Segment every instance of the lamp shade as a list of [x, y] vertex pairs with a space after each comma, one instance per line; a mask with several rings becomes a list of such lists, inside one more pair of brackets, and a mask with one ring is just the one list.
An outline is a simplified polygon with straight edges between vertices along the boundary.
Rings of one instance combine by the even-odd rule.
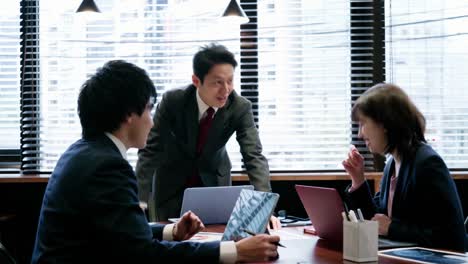
[[249, 19], [245, 12], [243, 10], [239, 5], [236, 0], [230, 0], [230, 1], [222, 16], [225, 17], [234, 17], [239, 20], [242, 24], [244, 23], [248, 23], [249, 21]]
[[76, 13], [83, 12], [99, 12], [100, 14], [100, 11], [96, 4], [95, 4], [94, 0], [83, 0], [82, 2], [76, 11]]

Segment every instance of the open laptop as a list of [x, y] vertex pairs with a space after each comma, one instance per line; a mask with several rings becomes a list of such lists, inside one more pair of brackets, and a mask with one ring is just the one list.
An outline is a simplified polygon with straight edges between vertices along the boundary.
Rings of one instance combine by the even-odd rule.
[[[249, 185], [243, 185], [239, 186], [228, 186], [206, 187], [201, 187], [187, 188], [184, 192], [182, 205], [180, 215], [181, 216], [186, 212], [190, 210], [196, 214], [201, 219], [204, 224], [226, 224], [228, 221], [241, 191], [241, 190], [246, 189], [253, 190], [255, 186]], [[174, 222], [178, 221], [179, 218], [170, 218], [169, 221]]]
[[338, 242], [343, 240], [343, 220], [341, 214], [344, 210], [343, 202], [336, 189], [302, 185], [295, 185], [296, 190], [307, 214], [313, 225], [318, 236], [324, 239]]
[[243, 238], [253, 235], [266, 232], [269, 221], [279, 198], [279, 194], [275, 193], [242, 189], [236, 202], [226, 226], [222, 239], [223, 241], [230, 240], [236, 241]]
[[[343, 238], [343, 219], [341, 213], [345, 210], [341, 197], [336, 189], [312, 186], [300, 185], [295, 185], [296, 190], [307, 214], [311, 221], [318, 236], [324, 239], [337, 242], [341, 242]], [[396, 241], [381, 237], [379, 237], [379, 249], [414, 246], [417, 244], [409, 242]]]

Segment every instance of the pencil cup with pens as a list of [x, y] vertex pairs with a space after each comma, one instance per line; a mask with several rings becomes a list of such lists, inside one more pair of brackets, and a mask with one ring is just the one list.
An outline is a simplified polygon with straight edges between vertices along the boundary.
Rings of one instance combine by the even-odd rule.
[[365, 220], [361, 217], [356, 217], [356, 215], [351, 209], [348, 214], [343, 213], [343, 259], [350, 260], [356, 262], [361, 262], [378, 261], [378, 222]]

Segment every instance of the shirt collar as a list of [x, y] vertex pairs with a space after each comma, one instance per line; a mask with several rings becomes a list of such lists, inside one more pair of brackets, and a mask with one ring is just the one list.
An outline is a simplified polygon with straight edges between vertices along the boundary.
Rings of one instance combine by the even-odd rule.
[[127, 150], [124, 144], [116, 137], [110, 133], [109, 132], [105, 132], [105, 134], [116, 146], [124, 159], [127, 159]]
[[[196, 96], [198, 107], [199, 112], [198, 119], [199, 120], [201, 119], [206, 111], [210, 106], [205, 103], [201, 98], [199, 94], [199, 92], [198, 87], [196, 91]], [[215, 115], [218, 109], [217, 107], [212, 107], [214, 110], [215, 111], [214, 113]]]

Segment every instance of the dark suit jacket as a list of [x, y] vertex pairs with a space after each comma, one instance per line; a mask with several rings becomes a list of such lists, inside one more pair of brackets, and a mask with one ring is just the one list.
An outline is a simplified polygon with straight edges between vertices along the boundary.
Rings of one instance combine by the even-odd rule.
[[143, 263], [202, 262], [207, 261], [213, 263], [219, 262], [219, 242], [211, 243], [175, 242], [161, 241], [163, 226], [157, 225], [152, 228], [148, 225], [145, 215], [139, 206], [136, 178], [132, 168], [128, 162], [124, 159], [116, 146], [106, 135], [92, 140], [80, 140], [69, 147], [59, 160], [54, 171], [49, 180], [44, 196], [33, 254], [32, 263]]
[[[465, 229], [463, 223], [463, 214], [460, 201], [455, 184], [443, 160], [429, 145], [423, 144], [418, 149], [413, 159], [404, 159], [401, 164], [392, 207], [392, 222], [389, 228], [388, 237], [397, 240], [417, 242], [420, 246], [465, 251]], [[372, 200], [369, 187], [367, 183], [351, 193], [347, 192], [348, 201], [352, 208], [361, 208], [366, 218], [370, 219], [375, 213], [387, 214], [387, 205], [390, 182], [394, 169], [394, 162], [392, 158], [385, 166], [379, 194], [378, 192]]]
[[140, 199], [147, 202], [154, 175], [154, 189], [156, 213], [157, 220], [165, 220], [169, 217], [178, 217], [180, 213], [181, 202], [187, 179], [197, 168], [204, 186], [220, 186], [231, 185], [231, 164], [225, 145], [235, 131], [236, 137], [250, 181], [258, 191], [271, 191], [267, 159], [261, 153], [262, 147], [254, 121], [250, 102], [233, 91], [226, 104], [223, 108], [218, 109], [209, 132], [207, 141], [200, 156], [196, 157], [196, 146], [199, 124], [198, 116], [199, 112], [196, 97], [196, 87], [192, 85], [185, 88], [172, 90], [165, 93], [156, 110], [154, 118], [154, 126], [150, 133], [146, 147], [140, 151], [136, 171], [139, 183]]

